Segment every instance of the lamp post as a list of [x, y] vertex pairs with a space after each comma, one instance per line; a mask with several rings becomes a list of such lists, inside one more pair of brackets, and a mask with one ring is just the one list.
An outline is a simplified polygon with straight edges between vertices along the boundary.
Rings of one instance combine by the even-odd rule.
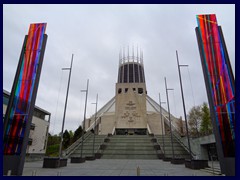
[[170, 110], [168, 96], [168, 92], [169, 90], [173, 90], [175, 89], [171, 89], [167, 88], [167, 84], [166, 77], [165, 78], [165, 82], [166, 94], [167, 98], [168, 110], [169, 118], [170, 128], [171, 138], [172, 152], [173, 160], [175, 157], [173, 143], [173, 139], [172, 130], [171, 123]]
[[165, 147], [164, 142], [164, 130], [163, 129], [164, 123], [162, 119], [162, 109], [161, 104], [165, 104], [167, 102], [161, 102], [161, 97], [159, 92], [159, 97], [160, 111], [160, 115], [161, 125], [162, 129], [161, 127], [162, 131], [162, 136], [163, 150], [164, 156], [165, 154], [165, 150], [164, 147], [165, 149], [164, 145]]
[[85, 104], [84, 113], [83, 127], [82, 134], [81, 150], [81, 157], [82, 159], [83, 148], [84, 138], [85, 124], [86, 114], [87, 100], [88, 93], [89, 79], [87, 81], [87, 86], [86, 90], [81, 90], [81, 92], [86, 92]]
[[188, 143], [189, 152], [190, 156], [190, 159], [192, 159], [191, 150], [189, 135], [188, 128], [187, 118], [186, 113], [185, 104], [183, 90], [182, 83], [181, 74], [180, 67], [186, 67], [189, 65], [179, 65], [178, 54], [177, 50], [176, 52], [177, 61], [179, 76], [179, 78], [181, 90], [182, 100], [183, 104], [184, 116], [185, 120], [186, 132]]
[[95, 104], [96, 105], [95, 112], [94, 126], [94, 130], [93, 143], [93, 157], [95, 157], [94, 154], [95, 138], [96, 125], [97, 111], [98, 97], [98, 93], [96, 96], [96, 102], [91, 104]]
[[73, 59], [74, 54], [72, 54], [72, 56], [70, 68], [62, 68], [62, 70], [69, 70], [68, 86], [67, 89], [65, 104], [63, 118], [62, 126], [61, 135], [61, 139], [59, 149], [59, 158], [61, 158], [62, 154], [62, 147], [63, 139], [63, 135], [65, 120], [66, 111], [67, 105], [68, 95], [70, 83], [71, 74]]

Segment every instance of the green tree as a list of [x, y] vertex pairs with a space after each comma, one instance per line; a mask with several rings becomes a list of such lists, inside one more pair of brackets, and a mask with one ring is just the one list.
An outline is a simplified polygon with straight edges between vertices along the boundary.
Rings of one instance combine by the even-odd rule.
[[191, 108], [188, 114], [188, 119], [189, 129], [192, 136], [196, 136], [199, 137], [200, 135], [200, 126], [202, 118], [201, 106], [195, 106]]
[[82, 133], [83, 130], [81, 126], [80, 126], [75, 130], [74, 134], [72, 143], [73, 142], [74, 142], [81, 137]]
[[70, 135], [68, 131], [69, 130], [65, 130], [63, 134], [63, 146], [65, 150], [70, 144], [70, 140], [71, 141]]
[[49, 132], [48, 135], [48, 141], [47, 145], [49, 146], [57, 144], [61, 143], [60, 142], [60, 136], [56, 135], [51, 135]]
[[73, 138], [74, 134], [72, 130], [69, 131], [70, 138]]
[[212, 133], [212, 124], [210, 116], [210, 112], [207, 104], [206, 102], [204, 103], [203, 104], [201, 109], [202, 113], [202, 119], [200, 128], [200, 132], [204, 135], [207, 135]]
[[74, 143], [73, 142], [73, 138], [74, 134], [72, 130], [69, 131], [70, 139], [70, 144]]

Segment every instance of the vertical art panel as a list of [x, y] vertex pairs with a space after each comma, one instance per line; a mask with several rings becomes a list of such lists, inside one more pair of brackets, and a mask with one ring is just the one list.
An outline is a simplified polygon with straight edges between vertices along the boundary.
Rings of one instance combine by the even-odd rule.
[[205, 76], [205, 80], [206, 86], [209, 90], [211, 101], [213, 106], [217, 128], [219, 132], [221, 140], [221, 144], [223, 149], [223, 153], [224, 157], [235, 157], [235, 87], [233, 75], [228, 56], [227, 51], [220, 26], [218, 26], [216, 16], [215, 14], [210, 14], [208, 15], [197, 15], [197, 19], [198, 27], [196, 28], [200, 36], [199, 39], [199, 46], [203, 68]]
[[20, 155], [22, 150], [24, 135], [26, 131], [26, 126], [28, 122], [29, 118], [29, 114], [33, 92], [34, 88], [36, 79], [36, 75], [38, 70], [39, 61], [42, 48], [44, 35], [46, 28], [46, 23], [39, 23], [35, 24], [31, 24], [29, 30], [27, 37], [24, 42], [23, 49], [23, 54], [21, 57], [19, 65], [19, 72], [15, 75], [18, 76], [15, 88], [13, 88], [11, 94], [13, 97], [12, 103], [8, 105], [9, 110], [8, 117], [5, 117], [7, 121], [4, 137], [4, 155]]

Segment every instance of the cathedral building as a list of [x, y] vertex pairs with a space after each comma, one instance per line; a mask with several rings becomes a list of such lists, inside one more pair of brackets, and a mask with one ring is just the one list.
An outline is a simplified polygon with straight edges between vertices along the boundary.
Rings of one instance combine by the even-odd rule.
[[[131, 135], [135, 134], [142, 135], [150, 134], [152, 133], [157, 135], [166, 134], [170, 133], [168, 113], [162, 106], [162, 121], [160, 115], [160, 105], [147, 95], [147, 89], [145, 79], [144, 67], [143, 60], [143, 53], [141, 52], [134, 54], [134, 50], [130, 56], [129, 54], [129, 50], [126, 56], [124, 52], [119, 54], [119, 60], [118, 75], [115, 92], [115, 96], [100, 109], [97, 113], [96, 118], [96, 122], [94, 122], [95, 118], [95, 114], [93, 115], [85, 121], [85, 131], [93, 130], [96, 125], [96, 131], [98, 135], [109, 134], [121, 135], [126, 134]], [[179, 126], [181, 120], [171, 115], [172, 126], [173, 130], [180, 132], [183, 127]]]

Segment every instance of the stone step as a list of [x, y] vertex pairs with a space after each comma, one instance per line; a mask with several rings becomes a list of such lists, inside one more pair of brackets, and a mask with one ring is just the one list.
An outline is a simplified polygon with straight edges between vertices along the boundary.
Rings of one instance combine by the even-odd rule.
[[210, 173], [216, 175], [223, 175], [220, 170], [216, 169], [212, 170], [214, 169], [209, 168], [205, 168], [203, 169], [199, 169], [202, 171]]
[[139, 151], [140, 150], [134, 151], [129, 151], [125, 150], [127, 151], [122, 150], [118, 151], [114, 151], [108, 150], [106, 149], [104, 152], [105, 155], [109, 154], [116, 155], [120, 155], [118, 154], [122, 155], [126, 154], [124, 155], [132, 155], [130, 154], [135, 155], [142, 155], [140, 154], [145, 155], [156, 155], [156, 152], [154, 151], [143, 151], [145, 150]]
[[130, 137], [112, 137], [109, 139], [114, 140], [151, 140], [151, 138], [149, 137], [144, 138]]
[[[175, 155], [183, 155], [186, 156], [184, 155], [189, 156], [189, 154], [184, 152], [174, 152]], [[166, 152], [165, 150], [165, 155], [172, 155], [172, 151]]]
[[[93, 142], [93, 134], [91, 135], [86, 139], [85, 140], [83, 144], [83, 149], [82, 153], [84, 157], [87, 156], [92, 156]], [[108, 136], [104, 135], [97, 135], [95, 136], [95, 140], [94, 151], [97, 152], [98, 152], [100, 146], [104, 141], [104, 139]], [[71, 157], [77, 156], [80, 157], [81, 151], [81, 144], [78, 145], [78, 146], [70, 156]]]
[[153, 143], [145, 143], [131, 142], [110, 142], [109, 141], [108, 146], [134, 146], [138, 147], [145, 146], [153, 146]]
[[125, 135], [115, 135], [110, 137], [110, 141], [107, 144], [107, 148], [104, 150], [102, 158], [105, 159], [156, 159], [158, 158], [152, 142], [151, 141], [152, 137], [145, 135], [131, 135], [133, 136]]
[[[71, 154], [70, 157], [81, 157], [81, 154], [79, 153], [73, 153], [75, 154]], [[83, 152], [82, 157], [90, 156], [93, 156], [93, 154], [91, 153], [84, 153]]]
[[[77, 151], [78, 151], [82, 149], [85, 150], [89, 150], [93, 149], [93, 146], [85, 146], [81, 147], [81, 145], [76, 149], [74, 150]], [[94, 146], [94, 149], [98, 149], [100, 147], [98, 146]]]
[[[85, 142], [84, 141], [83, 146], [92, 146], [92, 144], [93, 146], [93, 142]], [[97, 145], [104, 143], [102, 142], [95, 142], [94, 144]], [[81, 145], [80, 144], [80, 146], [81, 146]]]
[[151, 142], [151, 139], [110, 139], [111, 142]]
[[107, 149], [110, 150], [131, 150], [129, 151], [134, 150], [154, 150], [154, 147], [152, 146], [142, 146], [138, 147], [134, 146], [129, 147], [121, 146], [110, 146], [108, 145]]
[[143, 137], [148, 138], [151, 136], [147, 135], [114, 135], [110, 137], [113, 138], [135, 138], [133, 137], [140, 138], [145, 138]]
[[[92, 148], [83, 148], [83, 151], [90, 152], [92, 152]], [[77, 153], [81, 152], [81, 148], [77, 149], [73, 152], [77, 152]], [[99, 150], [99, 147], [94, 147], [95, 150]]]
[[[176, 153], [174, 157], [176, 158], [180, 158], [189, 159], [189, 155], [183, 154], [176, 155]], [[165, 154], [165, 157], [168, 158], [172, 158], [173, 157], [172, 154]]]
[[[82, 154], [92, 154], [92, 150], [88, 151], [85, 151], [83, 150]], [[72, 153], [73, 154], [81, 154], [81, 151], [74, 151], [76, 152]], [[94, 152], [97, 152], [99, 150], [94, 150]]]
[[[175, 150], [182, 151], [186, 151], [183, 147], [179, 146], [173, 146], [174, 152]], [[172, 146], [163, 146], [165, 147], [160, 146], [161, 148], [167, 151], [170, 150], [172, 150]]]
[[129, 155], [123, 154], [125, 155], [110, 155], [104, 154], [102, 157], [102, 159], [158, 159], [157, 155], [156, 154], [154, 155], [132, 155], [134, 154]]

